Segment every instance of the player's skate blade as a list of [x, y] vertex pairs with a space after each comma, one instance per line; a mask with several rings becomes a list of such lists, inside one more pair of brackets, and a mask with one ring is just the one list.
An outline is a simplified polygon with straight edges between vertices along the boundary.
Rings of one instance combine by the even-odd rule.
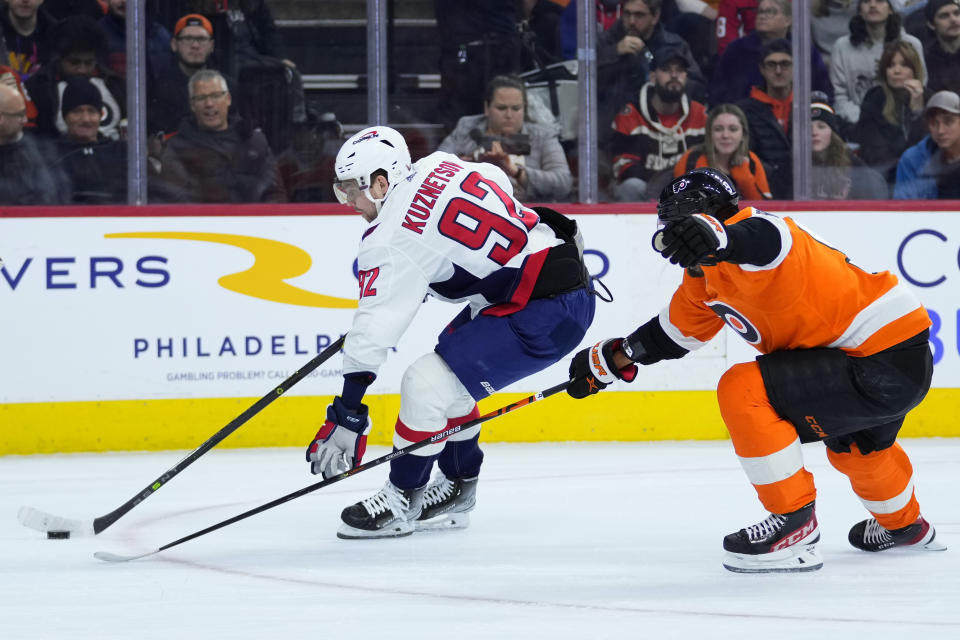
[[408, 536], [414, 532], [414, 522], [421, 514], [422, 497], [425, 487], [413, 489], [399, 489], [388, 479], [383, 488], [374, 495], [344, 509], [341, 514], [341, 523], [336, 537], [343, 539], [367, 539], [390, 538]]
[[381, 529], [373, 530], [362, 529], [353, 527], [344, 523], [341, 524], [337, 532], [337, 537], [341, 539], [353, 540], [368, 539], [395, 538], [409, 536], [414, 532], [414, 528], [412, 524], [407, 522], [397, 522]]
[[770, 553], [755, 555], [726, 552], [723, 561], [723, 566], [730, 571], [740, 573], [785, 573], [814, 571], [822, 568], [823, 562], [815, 544], [797, 545]]
[[865, 551], [874, 552], [895, 549], [911, 551], [943, 551], [947, 549], [946, 545], [937, 537], [934, 526], [920, 515], [914, 523], [901, 529], [889, 530], [884, 528], [873, 518], [859, 522], [851, 528], [848, 538], [852, 546]]
[[468, 528], [470, 521], [469, 513], [464, 512], [462, 513], [446, 513], [427, 520], [417, 520], [415, 529], [417, 532], [432, 531], [455, 530]]

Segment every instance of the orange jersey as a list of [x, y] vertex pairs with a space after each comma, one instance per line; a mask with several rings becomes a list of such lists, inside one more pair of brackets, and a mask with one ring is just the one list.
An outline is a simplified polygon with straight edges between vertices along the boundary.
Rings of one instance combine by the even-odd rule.
[[820, 241], [788, 217], [781, 218], [748, 206], [727, 221], [727, 227], [753, 216], [762, 216], [778, 228], [781, 239], [781, 252], [770, 264], [762, 266], [722, 262], [715, 266], [703, 266], [704, 277], [694, 277], [687, 273], [667, 308], [661, 312], [659, 320], [668, 336], [681, 347], [692, 350], [704, 345], [727, 324], [761, 352], [822, 347], [838, 348], [853, 356], [870, 356], [918, 334], [931, 325], [927, 312], [911, 292], [889, 271], [870, 273], [852, 264], [842, 252]]

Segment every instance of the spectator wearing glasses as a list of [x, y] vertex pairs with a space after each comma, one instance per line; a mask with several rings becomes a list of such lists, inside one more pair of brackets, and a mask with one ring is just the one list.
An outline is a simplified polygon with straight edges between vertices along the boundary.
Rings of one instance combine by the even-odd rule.
[[[152, 83], [148, 77], [147, 131], [151, 134], [161, 133], [170, 134], [177, 130], [182, 120], [192, 115], [188, 89], [189, 80], [197, 72], [211, 67], [211, 61], [215, 46], [212, 25], [206, 17], [198, 14], [186, 14], [178, 20], [168, 46], [173, 56], [173, 64], [159, 66], [161, 72]], [[225, 76], [231, 96], [237, 91], [230, 76]]]
[[751, 88], [750, 97], [738, 103], [749, 123], [750, 146], [764, 164], [774, 199], [792, 199], [792, 136], [791, 113], [793, 100], [792, 49], [790, 42], [784, 39], [778, 39], [765, 43], [758, 66], [762, 82]]
[[188, 86], [193, 117], [182, 121], [179, 131], [169, 139], [161, 155], [159, 175], [151, 182], [154, 196], [161, 201], [202, 203], [229, 202], [281, 202], [286, 200], [276, 162], [263, 133], [239, 118], [230, 118], [228, 114], [232, 99], [225, 78], [216, 70], [200, 70], [191, 77]]
[[[849, 24], [850, 33], [837, 40], [831, 54], [830, 76], [834, 91], [834, 108], [843, 128], [847, 129], [858, 121], [862, 102], [868, 90], [877, 85], [878, 63], [885, 47], [899, 40], [905, 42], [914, 48], [919, 56], [923, 56], [923, 47], [919, 40], [903, 31], [901, 15], [897, 13], [889, 0], [859, 0], [857, 4], [857, 14], [852, 17]], [[927, 76], [924, 64], [923, 77]]]
[[[792, 0], [759, 0], [754, 31], [749, 34], [730, 43], [716, 65], [711, 82], [709, 104], [734, 103], [748, 96], [752, 87], [761, 84], [763, 79], [759, 67], [763, 45], [771, 40], [782, 39], [790, 40], [790, 28], [792, 24]], [[828, 71], [817, 49], [811, 47], [811, 61], [812, 89], [822, 91], [830, 97], [833, 92]]]
[[23, 128], [27, 118], [24, 97], [18, 90], [5, 84], [0, 84], [0, 205], [53, 205], [62, 203], [63, 199], [61, 182], [50, 169], [46, 157], [37, 141]]

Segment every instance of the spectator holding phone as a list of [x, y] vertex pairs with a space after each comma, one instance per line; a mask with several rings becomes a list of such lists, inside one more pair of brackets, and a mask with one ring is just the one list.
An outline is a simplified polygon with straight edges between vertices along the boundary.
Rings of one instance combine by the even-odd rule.
[[484, 114], [461, 116], [455, 128], [441, 143], [438, 150], [455, 154], [466, 160], [492, 163], [500, 167], [509, 177], [514, 189], [514, 196], [521, 200], [543, 202], [563, 200], [571, 193], [572, 176], [556, 131], [546, 126], [528, 121], [526, 91], [522, 80], [515, 76], [502, 75], [493, 78], [487, 86], [484, 96]]

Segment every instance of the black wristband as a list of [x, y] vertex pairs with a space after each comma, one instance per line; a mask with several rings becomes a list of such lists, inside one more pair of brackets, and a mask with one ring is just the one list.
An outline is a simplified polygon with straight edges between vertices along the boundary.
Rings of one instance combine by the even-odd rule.
[[690, 352], [670, 339], [660, 324], [659, 317], [655, 316], [625, 338], [621, 347], [626, 356], [638, 364], [646, 365], [653, 364], [662, 360], [680, 358]]

